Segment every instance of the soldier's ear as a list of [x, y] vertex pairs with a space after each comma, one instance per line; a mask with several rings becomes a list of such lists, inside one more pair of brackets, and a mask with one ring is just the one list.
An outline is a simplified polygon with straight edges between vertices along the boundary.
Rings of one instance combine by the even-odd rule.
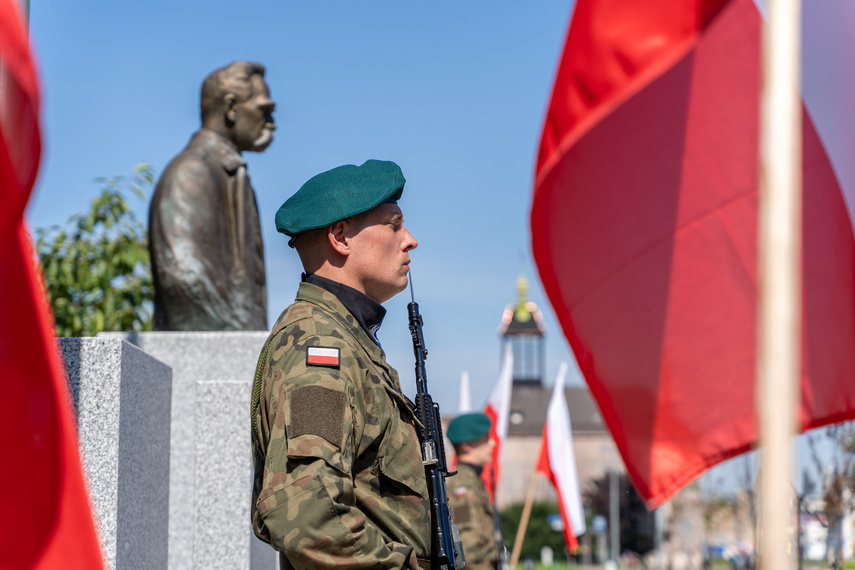
[[224, 113], [227, 124], [233, 124], [236, 120], [236, 111], [235, 107], [237, 102], [237, 97], [232, 93], [228, 93], [223, 97], [224, 103]]
[[328, 227], [327, 236], [330, 244], [335, 251], [341, 255], [346, 256], [350, 253], [350, 248], [349, 241], [346, 230], [346, 221], [339, 221]]

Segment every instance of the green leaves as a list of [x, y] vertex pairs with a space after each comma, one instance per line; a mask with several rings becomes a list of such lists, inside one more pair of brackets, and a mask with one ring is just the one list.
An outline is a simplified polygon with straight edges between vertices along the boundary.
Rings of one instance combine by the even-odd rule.
[[[547, 520], [548, 516], [560, 513], [557, 504], [545, 502], [535, 502], [533, 504], [521, 552], [521, 558], [532, 558], [536, 560], [540, 558], [540, 549], [544, 546], [550, 546], [556, 555], [556, 559], [564, 559], [563, 554], [566, 550], [566, 543], [562, 532], [558, 532], [552, 529]], [[501, 513], [504, 542], [510, 553], [513, 546], [520, 523], [524, 505], [520, 503], [506, 507]]]
[[95, 180], [104, 186], [102, 192], [92, 200], [88, 212], [72, 215], [66, 227], [36, 228], [37, 252], [42, 266], [59, 336], [91, 336], [101, 331], [151, 331], [153, 291], [145, 225], [137, 219], [126, 198], [129, 192], [141, 200], [145, 200], [144, 188], [152, 188], [155, 174], [149, 164], [136, 165], [131, 177], [100, 178]]

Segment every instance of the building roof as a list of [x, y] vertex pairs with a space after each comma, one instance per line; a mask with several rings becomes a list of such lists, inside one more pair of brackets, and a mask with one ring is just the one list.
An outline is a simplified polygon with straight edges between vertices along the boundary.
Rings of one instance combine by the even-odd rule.
[[[544, 426], [548, 404], [553, 388], [549, 386], [538, 386], [514, 383], [512, 390], [508, 436], [541, 435]], [[565, 392], [573, 433], [609, 433], [597, 406], [587, 387], [565, 387]]]

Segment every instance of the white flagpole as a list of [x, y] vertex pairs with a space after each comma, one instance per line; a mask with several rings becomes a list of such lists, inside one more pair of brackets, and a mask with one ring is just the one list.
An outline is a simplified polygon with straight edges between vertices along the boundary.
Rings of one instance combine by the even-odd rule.
[[463, 371], [461, 375], [459, 401], [459, 409], [458, 411], [460, 414], [472, 412], [470, 389], [469, 384], [469, 376], [468, 371]]
[[788, 552], [788, 530], [792, 523], [790, 484], [793, 464], [792, 437], [795, 433], [796, 406], [800, 374], [801, 332], [801, 215], [802, 191], [800, 65], [800, 0], [767, 0], [767, 18], [763, 36], [763, 91], [761, 101], [759, 207], [759, 293], [757, 383], [756, 397], [762, 450], [760, 505], [761, 522], [760, 561], [762, 570], [793, 569], [793, 558]]

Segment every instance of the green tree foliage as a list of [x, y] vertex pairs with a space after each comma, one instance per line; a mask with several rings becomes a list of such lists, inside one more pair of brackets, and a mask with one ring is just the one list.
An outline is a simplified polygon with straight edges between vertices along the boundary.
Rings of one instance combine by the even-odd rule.
[[144, 200], [144, 189], [153, 186], [154, 176], [150, 165], [140, 163], [130, 177], [100, 178], [96, 180], [105, 187], [91, 203], [88, 212], [72, 216], [64, 227], [36, 228], [37, 249], [53, 311], [58, 335], [64, 337], [91, 336], [101, 331], [151, 331], [153, 290], [145, 224], [137, 219], [126, 198], [129, 192]]
[[[532, 504], [532, 509], [520, 555], [520, 559], [531, 558], [535, 560], [540, 560], [540, 551], [543, 546], [548, 546], [552, 548], [556, 560], [562, 560], [567, 552], [566, 545], [563, 532], [553, 530], [548, 521], [549, 515], [559, 514], [558, 506], [554, 503], [542, 502], [536, 502]], [[505, 544], [509, 552], [512, 550], [521, 519], [524, 504], [514, 504], [501, 511], [502, 525]]]

